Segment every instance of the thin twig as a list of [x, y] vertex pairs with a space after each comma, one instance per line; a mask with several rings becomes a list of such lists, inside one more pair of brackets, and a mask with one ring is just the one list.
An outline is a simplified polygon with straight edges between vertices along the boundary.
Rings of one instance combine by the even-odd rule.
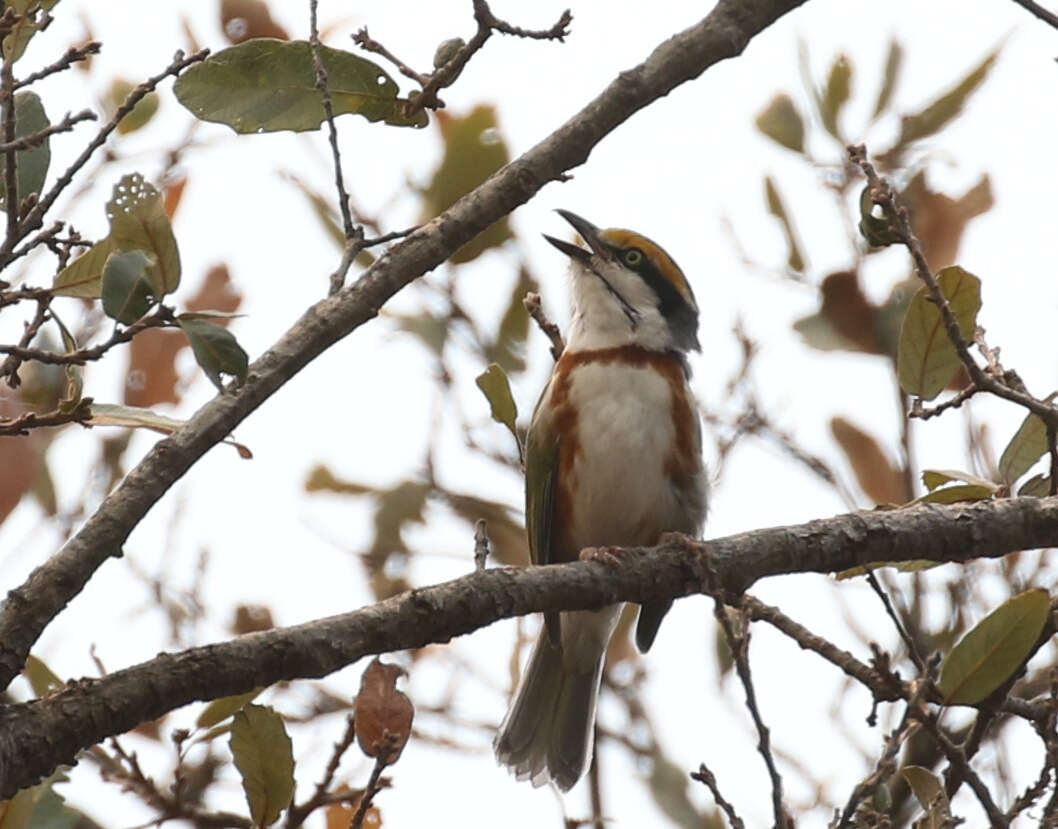
[[713, 774], [704, 763], [701, 763], [697, 772], [691, 772], [689, 777], [704, 784], [710, 791], [718, 807], [724, 812], [727, 817], [732, 829], [744, 829], [744, 824], [732, 805], [726, 800], [720, 792]]
[[86, 121], [98, 120], [96, 114], [90, 110], [85, 109], [75, 115], [68, 114], [59, 122], [34, 133], [0, 143], [0, 152], [8, 153], [14, 151], [22, 151], [40, 146], [46, 138], [54, 134], [71, 131], [76, 124]]
[[18, 190], [16, 152], [13, 146], [16, 139], [16, 121], [14, 93], [13, 62], [6, 56], [0, 68], [0, 97], [2, 97], [2, 108], [4, 127], [4, 143], [7, 148], [4, 153], [5, 170], [4, 175], [4, 201], [6, 216], [6, 233], [4, 247], [13, 249], [19, 224], [19, 194]]
[[332, 794], [329, 790], [332, 784], [342, 757], [355, 740], [355, 717], [351, 714], [347, 716], [346, 729], [341, 739], [335, 744], [323, 776], [315, 788], [313, 795], [302, 804], [292, 805], [288, 810], [285, 826], [289, 829], [295, 829], [303, 824], [305, 820], [313, 811], [326, 803]]
[[332, 99], [327, 72], [322, 59], [317, 17], [318, 7], [318, 0], [310, 0], [310, 45], [312, 53], [315, 73], [315, 85], [321, 96], [327, 124], [333, 161], [335, 183], [345, 238], [350, 241], [354, 235], [354, 225], [350, 211], [348, 194], [345, 187]]
[[[49, 310], [52, 297], [48, 294], [36, 300], [37, 308], [32, 320], [26, 325], [17, 345], [9, 348], [28, 350], [28, 346], [34, 339], [43, 325], [49, 318]], [[0, 378], [6, 378], [10, 388], [18, 388], [21, 382], [18, 372], [25, 358], [8, 352], [8, 355], [0, 365]], [[4, 353], [6, 346], [0, 346], [0, 353]]]
[[58, 409], [40, 414], [33, 412], [29, 412], [12, 419], [0, 419], [0, 436], [19, 436], [28, 434], [31, 429], [64, 425], [71, 423], [79, 423], [83, 425], [92, 418], [91, 398], [83, 398], [74, 409], [66, 410]]
[[378, 54], [390, 62], [404, 75], [424, 87], [430, 77], [417, 72], [398, 58], [379, 42], [371, 38], [366, 27], [363, 27], [352, 36], [353, 41], [366, 51]]
[[900, 636], [908, 650], [910, 657], [923, 677], [929, 678], [925, 661], [919, 653], [916, 645], [897, 614], [888, 596], [879, 583], [872, 569], [866, 568], [866, 576], [868, 583], [882, 602], [887, 614], [893, 622]]
[[379, 753], [367, 784], [359, 799], [356, 811], [350, 824], [350, 829], [362, 829], [364, 819], [374, 797], [386, 784], [380, 777], [387, 765], [386, 759], [389, 753], [384, 751]]
[[1032, 0], [1012, 0], [1027, 10], [1038, 18], [1044, 21], [1054, 28], [1058, 29], [1058, 16], [1044, 8]]
[[91, 41], [81, 46], [71, 46], [62, 57], [42, 69], [32, 73], [15, 82], [13, 89], [17, 90], [29, 86], [46, 77], [63, 71], [74, 64], [85, 60], [91, 56], [100, 53], [102, 45], [99, 41]]
[[961, 390], [952, 397], [934, 406], [924, 406], [920, 398], [914, 398], [907, 417], [927, 420], [941, 414], [946, 410], [958, 408], [964, 403], [983, 389], [972, 381], [967, 387]]
[[483, 518], [478, 518], [475, 525], [474, 542], [474, 558], [475, 570], [484, 570], [490, 553], [490, 541], [487, 530], [487, 521]]
[[347, 240], [340, 263], [329, 279], [329, 294], [332, 295], [341, 290], [344, 285], [346, 276], [356, 257], [367, 248], [405, 237], [417, 230], [419, 226], [415, 226], [399, 231], [395, 231], [372, 238], [363, 238], [363, 226], [357, 225], [354, 229], [353, 236]]
[[560, 330], [557, 325], [549, 319], [543, 309], [540, 296], [534, 292], [527, 292], [523, 300], [523, 304], [531, 318], [535, 321], [541, 330], [548, 338], [550, 342], [550, 352], [553, 360], [557, 362], [563, 352], [565, 345]]

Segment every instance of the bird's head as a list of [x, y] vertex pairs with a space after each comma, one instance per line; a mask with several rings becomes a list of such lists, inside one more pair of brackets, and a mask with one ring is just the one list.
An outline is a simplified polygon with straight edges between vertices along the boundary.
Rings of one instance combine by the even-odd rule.
[[625, 229], [600, 229], [580, 216], [565, 210], [557, 210], [559, 214], [571, 224], [586, 244], [586, 248], [546, 235], [546, 240], [570, 258], [573, 284], [573, 318], [569, 335], [569, 347], [579, 350], [638, 344], [653, 350], [699, 351], [697, 335], [698, 309], [691, 287], [680, 268], [660, 246], [643, 236]]

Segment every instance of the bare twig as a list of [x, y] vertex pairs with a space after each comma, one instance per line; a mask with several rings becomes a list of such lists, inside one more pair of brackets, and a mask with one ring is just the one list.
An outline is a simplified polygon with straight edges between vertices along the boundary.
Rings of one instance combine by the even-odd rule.
[[976, 384], [972, 382], [966, 387], [950, 398], [934, 406], [924, 406], [920, 398], [914, 398], [909, 412], [908, 417], [926, 420], [941, 414], [946, 410], [958, 408], [964, 403], [983, 389]]
[[295, 829], [303, 824], [306, 818], [316, 809], [328, 802], [332, 793], [330, 789], [342, 757], [355, 740], [355, 718], [351, 713], [346, 719], [346, 729], [340, 740], [335, 744], [323, 776], [317, 785], [312, 796], [302, 804], [293, 805], [289, 808], [285, 823], [286, 829]]
[[474, 561], [476, 570], [484, 570], [490, 553], [490, 541], [487, 530], [487, 521], [483, 518], [479, 518], [476, 522], [475, 526], [474, 541]]
[[74, 64], [85, 60], [89, 57], [100, 52], [102, 44], [96, 41], [91, 41], [81, 46], [71, 46], [62, 57], [42, 69], [32, 73], [15, 82], [14, 86], [15, 90], [26, 87], [46, 77], [63, 71]]
[[550, 342], [550, 352], [553, 359], [557, 362], [565, 347], [561, 333], [557, 325], [549, 319], [543, 309], [540, 296], [534, 292], [527, 292], [523, 300], [523, 304], [530, 316], [537, 324], [541, 330], [548, 338]]
[[0, 436], [18, 436], [28, 434], [31, 429], [64, 425], [71, 423], [79, 423], [83, 425], [92, 418], [91, 404], [92, 398], [83, 398], [76, 407], [69, 410], [58, 409], [41, 414], [30, 412], [11, 419], [0, 419]]
[[45, 139], [54, 134], [71, 131], [76, 124], [86, 121], [98, 120], [96, 114], [90, 110], [85, 109], [74, 115], [68, 114], [59, 122], [31, 134], [11, 139], [6, 139], [0, 146], [0, 152], [9, 153], [15, 151], [22, 151], [39, 146]]
[[322, 59], [317, 18], [318, 0], [310, 0], [310, 45], [314, 63], [316, 89], [320, 92], [328, 128], [329, 140], [332, 154], [335, 183], [343, 225], [343, 230], [347, 240], [352, 239], [355, 231], [349, 205], [349, 196], [345, 188], [332, 99], [327, 72]]
[[379, 42], [371, 38], [366, 27], [363, 27], [352, 36], [353, 41], [366, 51], [378, 54], [394, 65], [401, 73], [421, 86], [425, 86], [429, 79], [429, 75], [425, 75], [417, 72], [398, 58]]
[[386, 758], [390, 756], [388, 752], [382, 751], [377, 758], [367, 784], [359, 799], [358, 804], [350, 825], [350, 829], [362, 829], [363, 823], [374, 796], [383, 788], [388, 785], [387, 781], [381, 779], [381, 774], [387, 766]]
[[732, 805], [724, 798], [719, 789], [713, 774], [704, 763], [701, 763], [697, 772], [691, 772], [689, 777], [704, 784], [710, 791], [718, 807], [724, 812], [727, 817], [732, 829], [744, 829], [744, 824]]
[[361, 251], [371, 247], [408, 236], [417, 230], [420, 226], [415, 226], [403, 230], [390, 232], [377, 237], [369, 238], [364, 238], [362, 225], [356, 225], [352, 235], [346, 242], [338, 268], [329, 277], [329, 295], [333, 295], [339, 292], [345, 284], [345, 279], [351, 266]]
[[[8, 147], [4, 153], [4, 184], [5, 188], [4, 199], [6, 218], [6, 234], [3, 248], [12, 250], [16, 242], [19, 220], [19, 197], [17, 177], [16, 152], [13, 146], [16, 139], [16, 122], [14, 92], [13, 63], [9, 58], [5, 57], [0, 68], [0, 109], [3, 115], [4, 144]], [[8, 263], [3, 261], [0, 265], [0, 271]]]
[[1041, 6], [1033, 0], [1012, 0], [1027, 10], [1041, 20], [1047, 23], [1054, 28], [1058, 29], [1058, 15], [1051, 12]]
[[866, 577], [869, 584], [879, 598], [908, 650], [909, 655], [923, 677], [928, 679], [928, 673], [925, 661], [919, 652], [916, 644], [897, 614], [887, 593], [883, 590], [872, 569], [868, 567], [866, 571]]

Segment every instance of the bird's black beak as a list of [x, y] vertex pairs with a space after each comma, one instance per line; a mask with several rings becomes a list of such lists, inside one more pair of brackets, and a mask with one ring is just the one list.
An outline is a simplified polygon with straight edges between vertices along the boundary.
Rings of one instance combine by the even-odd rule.
[[572, 258], [584, 261], [590, 259], [593, 254], [609, 259], [614, 256], [601, 240], [599, 228], [585, 219], [567, 210], [556, 210], [580, 235], [590, 249], [586, 249], [577, 245], [544, 234], [544, 238], [559, 250]]

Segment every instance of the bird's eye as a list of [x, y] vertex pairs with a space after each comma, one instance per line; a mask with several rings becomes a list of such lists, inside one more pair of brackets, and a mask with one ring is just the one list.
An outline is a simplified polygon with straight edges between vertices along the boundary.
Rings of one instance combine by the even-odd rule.
[[626, 251], [623, 255], [624, 262], [631, 267], [637, 267], [643, 260], [643, 252], [636, 248], [633, 248]]

